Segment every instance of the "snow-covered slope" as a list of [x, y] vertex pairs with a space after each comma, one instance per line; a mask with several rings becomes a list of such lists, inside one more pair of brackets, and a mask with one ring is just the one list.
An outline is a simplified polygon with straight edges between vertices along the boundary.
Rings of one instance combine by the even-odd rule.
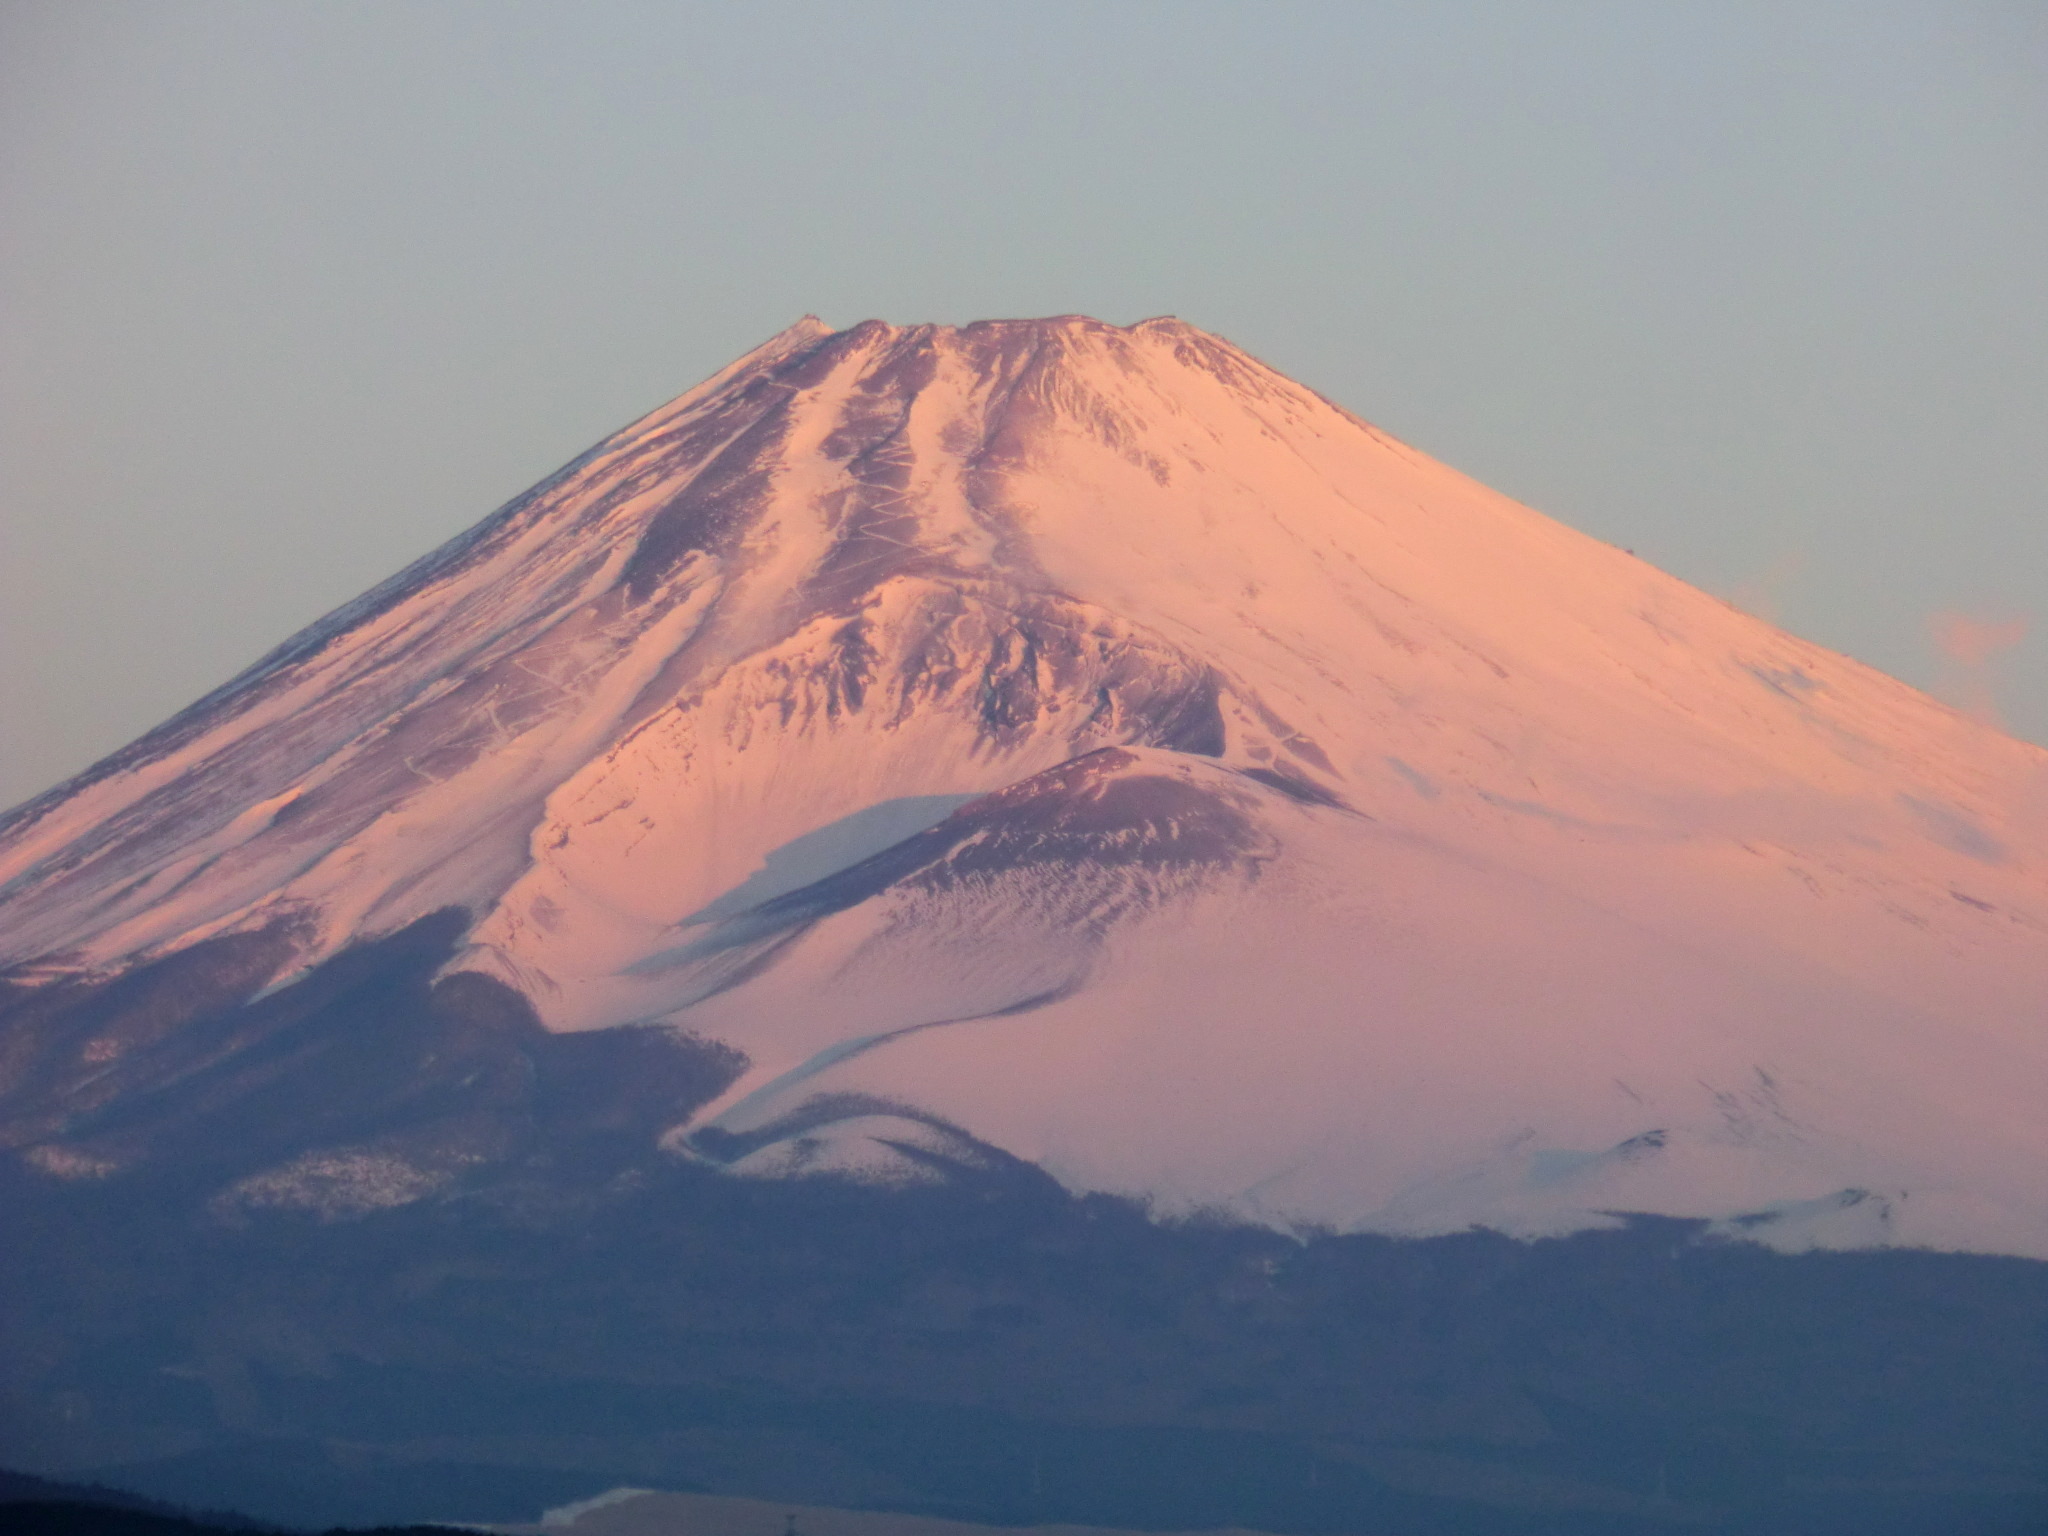
[[1897, 1242], [2048, 1254], [2048, 756], [1485, 490], [1183, 322], [1058, 319], [943, 328], [798, 324], [306, 634], [114, 758], [0, 823], [0, 955], [21, 982], [105, 975], [213, 936], [264, 929], [278, 940], [274, 987], [360, 942], [452, 905], [473, 915], [457, 968], [510, 983], [557, 1032], [668, 1022], [739, 1049], [749, 1066], [723, 1098], [672, 1126], [665, 1145], [752, 1174], [840, 1168], [899, 1178], [983, 1145], [1039, 1163], [1067, 1183], [1286, 1221], [1401, 1232], [1572, 1230], [1626, 1210], [1702, 1216], [1783, 1244]]

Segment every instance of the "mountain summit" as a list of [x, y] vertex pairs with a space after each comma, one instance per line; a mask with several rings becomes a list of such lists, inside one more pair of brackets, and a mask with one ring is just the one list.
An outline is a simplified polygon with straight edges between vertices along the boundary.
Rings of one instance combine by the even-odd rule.
[[[266, 1058], [265, 1004], [432, 921], [451, 927], [439, 985], [526, 1008], [549, 1037], [685, 1038], [728, 1063], [708, 1096], [681, 1096], [651, 1131], [670, 1155], [765, 1178], [825, 1171], [890, 1182], [1021, 1160], [1068, 1185], [1289, 1224], [1424, 1236], [1479, 1225], [1535, 1236], [1661, 1212], [1788, 1247], [1902, 1244], [2048, 1256], [2048, 756], [1484, 489], [1189, 324], [1060, 318], [951, 327], [797, 324], [286, 645], [127, 749], [0, 821], [0, 954], [13, 1024], [0, 1089], [0, 1134], [49, 1179], [106, 1179], [161, 1150], [134, 1127]], [[219, 1198], [340, 1213], [428, 1199], [486, 1153], [386, 1122], [308, 1131]]]

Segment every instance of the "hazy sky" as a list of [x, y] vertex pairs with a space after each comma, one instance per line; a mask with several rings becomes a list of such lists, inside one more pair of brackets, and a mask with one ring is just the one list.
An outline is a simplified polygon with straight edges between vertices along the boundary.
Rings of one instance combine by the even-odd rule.
[[2048, 740], [2048, 5], [1965, 3], [1257, 3], [911, 4], [131, 3], [0, 3], [0, 804], [25, 797], [116, 747], [607, 433], [810, 310], [837, 325], [1084, 312], [1120, 323], [1171, 312], [1222, 334], [1445, 461], [1791, 627]]

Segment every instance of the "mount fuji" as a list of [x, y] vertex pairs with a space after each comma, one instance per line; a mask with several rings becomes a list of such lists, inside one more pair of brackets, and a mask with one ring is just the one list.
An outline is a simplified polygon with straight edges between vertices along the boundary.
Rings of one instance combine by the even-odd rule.
[[[481, 1040], [512, 1040], [529, 1076], [568, 1061], [582, 1096], [624, 1102], [658, 1156], [756, 1180], [831, 1176], [893, 1187], [1027, 1164], [1064, 1186], [1294, 1232], [1556, 1236], [1661, 1215], [1788, 1250], [1898, 1246], [2048, 1257], [2048, 755], [1487, 490], [1189, 324], [1060, 318], [947, 327], [799, 323], [306, 632], [139, 741], [0, 822], [0, 1137], [32, 1180], [99, 1187], [182, 1159], [221, 1220], [292, 1211], [329, 1223], [452, 1197], [511, 1147], [501, 1123], [413, 1092]], [[439, 1004], [432, 1049], [393, 1042], [388, 1007], [310, 1026], [310, 1001], [401, 957]], [[261, 1136], [219, 1130], [309, 1050], [328, 1062]], [[381, 1072], [375, 1112], [333, 1107]]]

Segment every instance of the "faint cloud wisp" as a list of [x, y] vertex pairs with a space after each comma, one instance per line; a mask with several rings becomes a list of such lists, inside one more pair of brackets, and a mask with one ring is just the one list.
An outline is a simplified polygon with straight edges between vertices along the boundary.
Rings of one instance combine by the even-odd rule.
[[2005, 723], [1997, 704], [1994, 682], [1993, 659], [2019, 645], [2029, 630], [2029, 619], [2022, 617], [2000, 620], [1987, 620], [1961, 613], [1937, 612], [1928, 618], [1929, 635], [1944, 664], [1938, 691], [1953, 704], [1982, 722], [2003, 729]]
[[1781, 623], [1786, 593], [1801, 575], [1806, 564], [1805, 552], [1796, 548], [1782, 551], [1761, 571], [1735, 588], [1728, 600], [1743, 611], [1774, 624]]

